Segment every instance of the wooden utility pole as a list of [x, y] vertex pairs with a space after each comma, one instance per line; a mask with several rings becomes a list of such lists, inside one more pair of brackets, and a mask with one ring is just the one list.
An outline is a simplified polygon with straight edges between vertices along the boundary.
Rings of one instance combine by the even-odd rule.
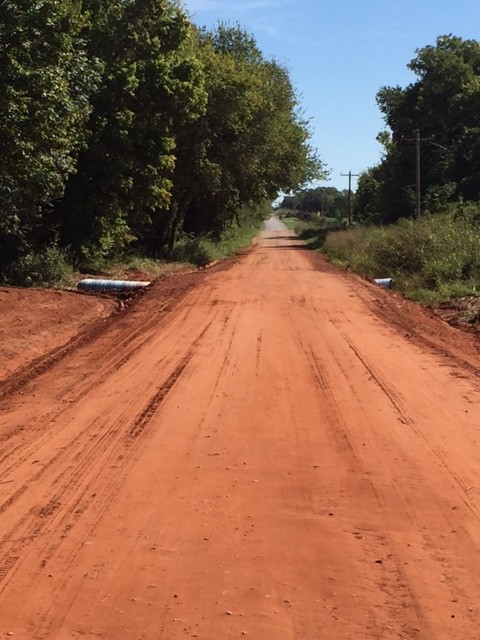
[[416, 215], [417, 219], [420, 218], [421, 212], [421, 161], [421, 154], [420, 145], [421, 141], [419, 129], [415, 129], [415, 134], [416, 156]]
[[341, 176], [348, 176], [349, 180], [348, 187], [348, 204], [349, 208], [348, 223], [350, 227], [352, 224], [352, 196], [351, 183], [352, 177], [357, 177], [360, 175], [358, 174], [353, 174], [350, 170], [348, 174], [346, 174], [342, 173]]
[[[434, 136], [426, 137], [421, 139], [419, 128], [414, 131], [415, 136], [413, 140], [415, 142], [416, 154], [416, 219], [420, 218], [421, 212], [421, 142], [431, 142], [434, 140]], [[409, 139], [410, 141], [413, 139]]]

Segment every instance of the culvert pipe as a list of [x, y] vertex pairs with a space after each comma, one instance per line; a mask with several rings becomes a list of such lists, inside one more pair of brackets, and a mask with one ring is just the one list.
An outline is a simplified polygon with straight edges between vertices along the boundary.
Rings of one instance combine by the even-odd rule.
[[389, 288], [392, 286], [393, 282], [393, 278], [375, 278], [374, 281], [377, 284], [383, 287], [384, 288]]
[[77, 284], [77, 289], [80, 291], [93, 292], [124, 292], [136, 290], [149, 286], [152, 282], [142, 281], [114, 280], [108, 279], [82, 279]]

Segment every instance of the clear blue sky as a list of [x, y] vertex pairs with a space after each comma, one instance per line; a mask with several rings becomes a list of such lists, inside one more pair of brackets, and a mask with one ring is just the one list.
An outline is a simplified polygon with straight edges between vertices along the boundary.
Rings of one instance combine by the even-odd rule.
[[416, 49], [434, 43], [438, 36], [448, 34], [480, 41], [480, 0], [181, 0], [196, 24], [212, 28], [219, 20], [234, 23], [238, 22], [252, 34], [266, 57], [274, 57], [287, 66], [306, 116], [310, 119], [313, 133], [312, 142], [321, 158], [332, 171], [328, 185], [344, 190], [349, 182], [341, 173], [358, 173], [379, 162], [381, 149], [374, 137], [385, 127], [374, 97], [381, 86], [408, 85], [415, 77], [405, 66], [414, 57]]

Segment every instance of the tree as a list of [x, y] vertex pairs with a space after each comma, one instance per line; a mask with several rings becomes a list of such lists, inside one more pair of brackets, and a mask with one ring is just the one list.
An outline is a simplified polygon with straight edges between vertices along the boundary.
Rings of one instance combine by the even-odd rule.
[[51, 215], [51, 204], [62, 196], [66, 180], [75, 170], [76, 158], [85, 141], [85, 124], [90, 111], [89, 99], [97, 80], [97, 70], [88, 58], [84, 44], [79, 35], [85, 23], [80, 0], [0, 0], [0, 137], [2, 141], [0, 154], [0, 269], [5, 270], [6, 266], [37, 248], [52, 242], [55, 237], [55, 225]]
[[279, 207], [296, 210], [305, 214], [320, 213], [327, 217], [336, 218], [346, 218], [348, 214], [349, 201], [348, 190], [339, 190], [334, 187], [319, 187], [296, 190], [293, 194], [284, 198]]
[[291, 190], [322, 173], [322, 165], [308, 144], [309, 135], [308, 124], [299, 114], [298, 103], [286, 69], [275, 61], [264, 58], [251, 35], [240, 27], [220, 24], [214, 32], [199, 32], [199, 56], [203, 64], [208, 97], [206, 111], [199, 121], [181, 132], [178, 139], [176, 168], [174, 180], [174, 206], [176, 210], [169, 238], [171, 247], [179, 228], [194, 233], [208, 232], [221, 233], [223, 229], [234, 221], [241, 207], [274, 199], [280, 190]]
[[81, 259], [89, 261], [120, 251], [134, 241], [145, 241], [157, 216], [166, 215], [171, 202], [177, 131], [187, 123], [196, 119], [204, 110], [205, 98], [201, 65], [191, 50], [194, 29], [183, 11], [174, 1], [166, 0], [90, 0], [88, 4], [92, 17], [92, 25], [88, 32], [89, 55], [100, 60], [103, 68], [101, 84], [92, 101], [93, 109], [89, 123], [90, 134], [87, 147], [80, 155], [77, 173], [69, 180], [65, 197], [59, 207], [63, 242], [73, 246]]
[[274, 60], [265, 60], [252, 37], [239, 27], [220, 26], [212, 33], [195, 29], [177, 0], [0, 0], [0, 86], [0, 132], [5, 143], [0, 152], [0, 201], [3, 213], [0, 223], [0, 256], [5, 265], [37, 248], [57, 246], [68, 249], [78, 264], [92, 264], [132, 246], [156, 253], [172, 246], [179, 231], [220, 234], [226, 227], [267, 201], [272, 201], [280, 190], [290, 190], [322, 173], [322, 165], [310, 147], [308, 122], [303, 118], [286, 69]]
[[355, 220], [366, 223], [373, 222], [377, 222], [380, 218], [381, 205], [379, 203], [379, 197], [381, 181], [381, 177], [382, 167], [373, 167], [360, 174], [358, 181], [355, 201], [354, 214]]
[[419, 129], [423, 138], [429, 138], [422, 148], [422, 197], [431, 202], [459, 197], [477, 200], [480, 196], [480, 168], [479, 143], [480, 125], [478, 121], [480, 102], [480, 43], [448, 35], [437, 38], [436, 46], [427, 46], [418, 50], [415, 57], [408, 65], [418, 79], [404, 89], [400, 87], [384, 87], [378, 92], [377, 101], [392, 134], [390, 143], [381, 164], [383, 173], [378, 202], [385, 220], [389, 221], [398, 217], [412, 214], [414, 207], [415, 163], [414, 130]]

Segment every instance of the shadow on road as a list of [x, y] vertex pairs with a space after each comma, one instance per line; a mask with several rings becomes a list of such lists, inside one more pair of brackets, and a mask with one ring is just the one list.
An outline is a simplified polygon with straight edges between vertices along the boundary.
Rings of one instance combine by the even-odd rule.
[[263, 236], [264, 241], [265, 240], [288, 240], [292, 242], [298, 242], [299, 238], [295, 236], [291, 235], [275, 235], [273, 236]]

